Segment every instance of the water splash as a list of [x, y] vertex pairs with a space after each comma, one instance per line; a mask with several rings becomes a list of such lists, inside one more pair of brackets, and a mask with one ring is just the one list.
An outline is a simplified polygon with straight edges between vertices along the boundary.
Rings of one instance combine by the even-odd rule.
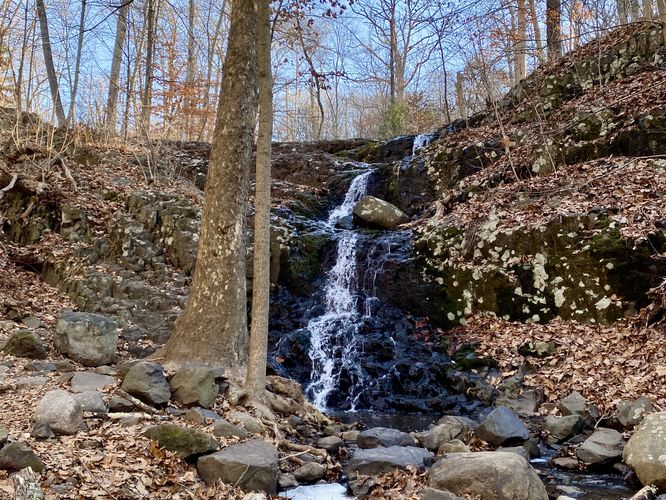
[[[353, 178], [342, 204], [335, 208], [329, 215], [327, 222], [331, 226], [333, 226], [342, 219], [352, 214], [355, 204], [367, 193], [368, 183], [369, 179], [373, 172], [371, 169]], [[366, 167], [367, 167], [367, 164], [361, 164]]]
[[439, 135], [435, 132], [431, 132], [424, 134], [420, 134], [415, 137], [412, 149], [412, 156], [419, 150], [426, 147]]

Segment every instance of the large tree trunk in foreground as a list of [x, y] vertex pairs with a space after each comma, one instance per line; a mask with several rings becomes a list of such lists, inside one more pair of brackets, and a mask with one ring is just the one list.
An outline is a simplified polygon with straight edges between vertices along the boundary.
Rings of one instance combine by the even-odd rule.
[[184, 311], [177, 320], [171, 338], [156, 356], [173, 363], [197, 362], [232, 367], [244, 365], [246, 358], [247, 339], [246, 276], [246, 211], [248, 203], [249, 180], [257, 105], [256, 13], [255, 0], [233, 1], [228, 48], [223, 68], [224, 78], [222, 82], [218, 112], [206, 184], [197, 260], [188, 302]]
[[261, 397], [265, 389], [267, 356], [270, 284], [270, 193], [271, 171], [271, 147], [273, 112], [271, 62], [271, 29], [269, 0], [258, 0], [257, 45], [259, 69], [259, 123], [256, 158], [255, 213], [252, 313], [249, 356], [246, 383], [246, 390], [254, 397]]
[[55, 114], [59, 125], [62, 126], [66, 124], [66, 118], [60, 95], [59, 86], [52, 55], [48, 25], [48, 21], [45, 6], [43, 0], [37, 0], [36, 4], [41, 33], [44, 62], [46, 69], [51, 95], [54, 106]]

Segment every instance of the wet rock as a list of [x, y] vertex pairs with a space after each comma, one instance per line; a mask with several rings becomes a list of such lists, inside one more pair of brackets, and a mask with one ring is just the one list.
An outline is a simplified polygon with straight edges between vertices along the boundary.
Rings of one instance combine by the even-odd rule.
[[487, 416], [475, 430], [475, 434], [481, 439], [495, 446], [499, 446], [506, 443], [519, 442], [527, 440], [529, 436], [528, 429], [524, 424], [512, 411], [505, 407], [500, 406], [496, 408]]
[[376, 427], [360, 432], [356, 440], [358, 447], [363, 449], [374, 448], [381, 446], [385, 447], [398, 446], [413, 446], [417, 445], [416, 440], [409, 434], [395, 429], [380, 427]]
[[296, 381], [282, 377], [276, 376], [268, 376], [267, 379], [268, 388], [273, 392], [293, 399], [297, 401], [303, 401], [303, 394], [302, 385]]
[[45, 359], [48, 355], [48, 350], [37, 333], [28, 331], [18, 331], [10, 336], [3, 349], [4, 352], [19, 357], [34, 359]]
[[56, 325], [56, 334], [54, 338], [54, 344], [61, 353], [86, 366], [96, 366], [105, 365], [113, 362], [115, 358], [118, 340], [118, 325], [108, 317], [97, 314], [78, 312], [64, 312], [60, 317]]
[[437, 457], [441, 456], [447, 453], [467, 453], [471, 451], [465, 443], [458, 439], [455, 439], [450, 441], [442, 443], [439, 447], [437, 451]]
[[437, 451], [442, 444], [457, 439], [462, 439], [466, 432], [477, 427], [477, 423], [466, 418], [451, 416], [444, 416], [438, 422], [436, 426], [426, 431], [416, 434], [417, 440], [426, 448], [432, 451]]
[[641, 423], [646, 416], [654, 411], [654, 408], [650, 399], [644, 396], [642, 396], [633, 401], [621, 401], [617, 403], [616, 407], [618, 411], [617, 420], [626, 428], [632, 428]]
[[74, 399], [79, 403], [83, 411], [100, 414], [104, 414], [108, 412], [108, 407], [101, 393], [93, 390], [94, 391], [86, 391], [74, 395]]
[[3, 447], [0, 451], [0, 469], [12, 471], [19, 471], [27, 467], [32, 468], [36, 473], [41, 473], [44, 468], [44, 464], [40, 458], [35, 454], [29, 446], [19, 442], [14, 442]]
[[485, 500], [547, 500], [548, 496], [545, 488], [534, 469], [524, 459], [513, 453], [499, 452], [480, 452], [474, 453], [457, 454], [445, 457], [437, 462], [431, 469], [429, 486], [433, 488], [448, 491], [454, 494], [479, 496]]
[[625, 443], [620, 433], [614, 429], [602, 428], [597, 428], [592, 435], [588, 438], [577, 448], [576, 453], [577, 457], [582, 461], [591, 466], [602, 466], [609, 465], [621, 459]]
[[192, 364], [188, 364], [178, 369], [170, 381], [170, 386], [173, 393], [173, 399], [185, 405], [189, 405], [196, 404], [205, 408], [211, 407], [217, 397], [219, 390], [219, 386], [216, 382], [217, 378], [221, 377], [223, 373], [222, 369], [212, 368], [208, 366]]
[[149, 404], [156, 405], [162, 405], [169, 401], [171, 394], [169, 384], [160, 365], [152, 362], [143, 361], [133, 365], [127, 373], [121, 387], [123, 390]]
[[175, 453], [181, 458], [185, 459], [198, 456], [216, 451], [219, 447], [218, 442], [207, 434], [193, 429], [172, 424], [163, 424], [148, 428], [145, 432], [145, 435], [159, 444], [159, 446], [167, 449]]
[[233, 437], [246, 438], [251, 435], [244, 428], [237, 425], [231, 423], [223, 419], [218, 419], [220, 420], [215, 421], [213, 429], [213, 434], [218, 437]]
[[394, 229], [401, 224], [409, 222], [409, 217], [396, 207], [388, 202], [372, 196], [364, 196], [355, 206], [353, 212], [354, 218], [366, 225], [390, 229]]
[[543, 425], [543, 430], [548, 432], [551, 438], [552, 438], [551, 443], [562, 442], [580, 433], [584, 426], [584, 422], [580, 415], [569, 415], [563, 417], [547, 416]]
[[332, 454], [336, 453], [344, 444], [343, 440], [339, 437], [335, 436], [329, 436], [320, 439], [317, 443], [317, 447], [321, 448]]
[[226, 483], [235, 484], [246, 490], [257, 491], [263, 491], [270, 494], [276, 494], [278, 471], [278, 451], [272, 444], [259, 440], [253, 440], [241, 444], [230, 446], [219, 452], [199, 458], [197, 468], [200, 476], [207, 485], [213, 484], [216, 480], [221, 480]]
[[118, 383], [115, 378], [107, 375], [101, 375], [96, 373], [84, 372], [79, 372], [74, 374], [70, 382], [70, 390], [74, 393], [80, 393], [99, 390], [105, 387], [112, 386], [117, 386]]
[[557, 467], [566, 470], [575, 470], [579, 469], [580, 465], [579, 461], [575, 458], [571, 457], [557, 457], [553, 459], [552, 458], [551, 463]]
[[358, 449], [348, 464], [348, 474], [365, 475], [377, 475], [397, 469], [405, 469], [407, 466], [412, 465], [419, 467], [426, 465], [435, 458], [433, 453], [422, 448], [403, 446], [393, 446], [386, 448]]
[[310, 462], [301, 466], [293, 471], [293, 475], [296, 480], [300, 483], [312, 483], [324, 478], [326, 470], [325, 466], [315, 462]]
[[231, 422], [241, 424], [248, 432], [253, 433], [260, 433], [264, 432], [265, 428], [263, 424], [256, 418], [252, 416], [247, 413], [238, 411], [233, 411], [226, 415]]
[[80, 405], [72, 395], [62, 390], [54, 390], [46, 393], [37, 405], [33, 418], [34, 424], [40, 424], [45, 423], [57, 434], [74, 434], [80, 429], [83, 424], [83, 411]]
[[623, 459], [626, 464], [633, 468], [640, 481], [645, 485], [653, 484], [661, 490], [666, 490], [666, 463], [663, 458], [666, 454], [666, 412], [659, 412], [646, 416], [628, 442], [623, 452]]
[[222, 417], [214, 411], [202, 408], [191, 408], [185, 413], [184, 418], [188, 421], [200, 425], [207, 425], [210, 421], [215, 422], [222, 419]]

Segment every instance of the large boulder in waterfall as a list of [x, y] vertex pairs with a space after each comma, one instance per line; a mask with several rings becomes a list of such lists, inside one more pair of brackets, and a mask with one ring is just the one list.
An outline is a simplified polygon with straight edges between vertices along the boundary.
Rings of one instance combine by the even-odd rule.
[[380, 427], [376, 427], [361, 432], [357, 437], [357, 443], [358, 447], [364, 449], [395, 446], [413, 446], [418, 445], [416, 441], [410, 434], [395, 429]]
[[430, 487], [447, 491], [460, 496], [468, 495], [486, 500], [548, 500], [548, 495], [536, 472], [525, 459], [515, 453], [505, 452], [478, 452], [474, 453], [458, 453], [447, 456], [440, 460], [430, 469]]
[[54, 338], [54, 344], [61, 353], [86, 366], [99, 366], [109, 364], [115, 361], [117, 345], [119, 336], [117, 323], [108, 317], [97, 314], [67, 311], [62, 314], [56, 323], [56, 334]]
[[434, 454], [425, 449], [411, 446], [392, 446], [387, 448], [379, 447], [381, 448], [361, 449], [357, 450], [349, 463], [347, 471], [350, 476], [355, 474], [360, 475], [377, 475], [397, 469], [405, 469], [410, 465], [419, 467], [429, 464], [434, 458]]
[[387, 229], [394, 229], [399, 225], [409, 222], [409, 217], [396, 207], [388, 202], [372, 196], [364, 196], [355, 206], [353, 212], [354, 218], [363, 225], [386, 228]]
[[505, 407], [499, 406], [492, 411], [481, 423], [475, 430], [475, 434], [481, 439], [495, 446], [512, 443], [522, 442], [528, 439], [529, 435], [529, 431], [525, 425], [512, 411]]
[[626, 445], [623, 452], [623, 459], [626, 464], [633, 468], [640, 481], [645, 485], [655, 484], [660, 490], [666, 491], [666, 453], [666, 412], [658, 412], [646, 416]]

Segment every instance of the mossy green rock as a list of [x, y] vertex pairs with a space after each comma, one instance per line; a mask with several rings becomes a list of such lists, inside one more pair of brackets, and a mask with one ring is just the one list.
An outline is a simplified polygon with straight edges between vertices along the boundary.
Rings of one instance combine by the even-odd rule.
[[185, 459], [202, 455], [216, 451], [218, 447], [217, 441], [205, 433], [192, 429], [172, 424], [165, 424], [151, 427], [146, 430], [145, 435], [151, 439], [155, 440], [162, 447], [177, 454], [181, 458]]
[[7, 353], [15, 356], [33, 359], [45, 359], [48, 355], [48, 350], [40, 338], [36, 333], [28, 331], [18, 331], [11, 336], [4, 347], [3, 351]]
[[35, 454], [29, 446], [19, 442], [15, 442], [7, 445], [0, 451], [0, 469], [14, 471], [18, 471], [30, 466], [35, 472], [40, 473], [44, 468], [44, 464], [40, 458]]

